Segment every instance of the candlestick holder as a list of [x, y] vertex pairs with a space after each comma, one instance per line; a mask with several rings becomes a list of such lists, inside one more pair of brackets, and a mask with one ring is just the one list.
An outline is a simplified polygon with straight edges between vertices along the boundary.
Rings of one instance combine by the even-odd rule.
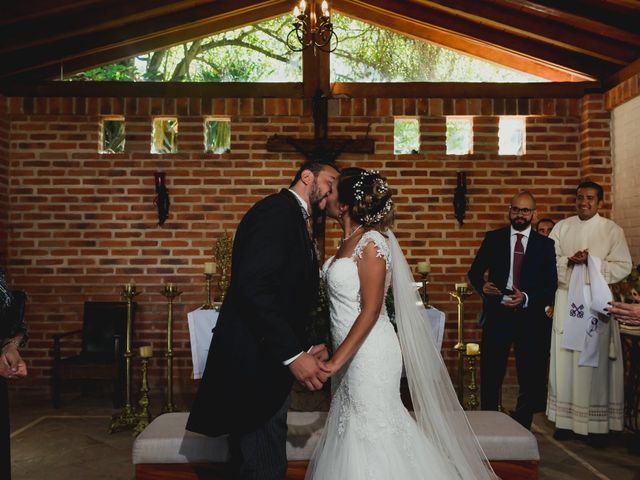
[[205, 304], [200, 309], [207, 310], [213, 310], [215, 307], [213, 303], [212, 298], [211, 290], [212, 284], [213, 274], [209, 273], [204, 273], [206, 284], [206, 300]]
[[457, 332], [457, 342], [453, 348], [457, 351], [458, 357], [458, 376], [457, 387], [458, 399], [462, 405], [464, 390], [463, 380], [464, 378], [464, 359], [463, 355], [466, 351], [466, 347], [463, 341], [464, 309], [464, 302], [466, 298], [472, 294], [466, 286], [456, 286], [456, 292], [449, 292], [449, 295], [457, 300], [458, 321]]
[[167, 360], [167, 386], [165, 402], [162, 408], [162, 413], [169, 413], [177, 411], [177, 409], [173, 402], [173, 350], [172, 346], [173, 340], [173, 299], [177, 297], [183, 292], [177, 290], [177, 286], [170, 284], [164, 286], [161, 294], [166, 297], [168, 302], [167, 331], [167, 350], [165, 353], [165, 357]]
[[133, 306], [133, 300], [140, 292], [136, 292], [136, 286], [132, 284], [125, 284], [123, 288], [121, 295], [127, 300], [127, 316], [126, 337], [124, 357], [125, 359], [125, 404], [119, 413], [113, 414], [110, 425], [110, 433], [125, 429], [131, 428], [137, 423], [137, 417], [134, 411], [131, 401], [131, 359], [133, 355], [131, 349], [132, 326]]
[[477, 394], [478, 387], [476, 381], [476, 358], [479, 354], [472, 354], [470, 355], [465, 353], [464, 356], [467, 361], [468, 371], [470, 376], [469, 380], [469, 384], [467, 385], [467, 389], [469, 393], [467, 401], [465, 404], [465, 410], [476, 410], [479, 405]]
[[229, 284], [228, 271], [226, 266], [222, 265], [221, 268], [221, 273], [219, 278], [218, 285], [220, 292], [220, 301], [219, 299], [220, 306], [223, 302]]
[[151, 416], [149, 408], [149, 399], [148, 392], [149, 392], [147, 371], [149, 358], [145, 357], [141, 357], [142, 367], [142, 376], [139, 401], [138, 402], [140, 409], [136, 417], [137, 421], [133, 430], [133, 435], [136, 436], [140, 434], [149, 424], [151, 420]]
[[421, 290], [421, 296], [423, 304], [425, 308], [430, 309], [431, 307], [429, 303], [429, 298], [427, 290], [427, 286], [429, 283], [427, 279], [428, 279], [429, 272], [419, 272], [421, 276], [422, 287]]

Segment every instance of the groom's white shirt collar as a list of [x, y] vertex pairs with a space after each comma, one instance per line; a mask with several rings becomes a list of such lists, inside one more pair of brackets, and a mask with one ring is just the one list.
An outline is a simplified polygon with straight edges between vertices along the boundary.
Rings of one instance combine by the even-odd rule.
[[306, 201], [298, 194], [294, 191], [294, 190], [290, 189], [289, 190], [296, 198], [300, 204], [302, 208], [306, 211], [308, 215], [310, 215], [308, 205]]

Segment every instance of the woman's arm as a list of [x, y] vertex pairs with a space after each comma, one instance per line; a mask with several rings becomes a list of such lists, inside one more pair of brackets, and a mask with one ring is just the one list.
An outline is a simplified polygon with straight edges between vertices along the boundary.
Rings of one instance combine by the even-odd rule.
[[327, 366], [331, 369], [332, 373], [343, 367], [355, 354], [366, 338], [378, 319], [383, 303], [386, 268], [385, 259], [378, 256], [378, 251], [374, 243], [370, 242], [364, 249], [361, 257], [358, 261], [358, 270], [360, 285], [361, 311], [343, 342], [337, 349], [333, 357], [327, 362]]

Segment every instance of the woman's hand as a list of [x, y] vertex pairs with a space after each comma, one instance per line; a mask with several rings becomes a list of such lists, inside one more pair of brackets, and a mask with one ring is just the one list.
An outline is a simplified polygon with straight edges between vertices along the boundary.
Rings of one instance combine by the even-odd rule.
[[26, 377], [28, 373], [26, 364], [22, 359], [19, 353], [16, 345], [12, 342], [10, 342], [3, 347], [0, 357], [0, 375], [6, 378], [12, 379], [15, 378]]

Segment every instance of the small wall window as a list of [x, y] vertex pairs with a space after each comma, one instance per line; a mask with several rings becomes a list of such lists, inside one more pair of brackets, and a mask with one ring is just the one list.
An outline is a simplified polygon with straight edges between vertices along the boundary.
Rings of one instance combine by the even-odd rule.
[[472, 118], [468, 117], [447, 117], [446, 122], [446, 153], [449, 155], [467, 155], [472, 153], [473, 141], [473, 125]]
[[418, 119], [413, 117], [396, 117], [394, 124], [394, 154], [415, 154], [419, 153], [420, 145], [420, 127]]
[[101, 125], [100, 148], [100, 153], [110, 154], [117, 153], [121, 153], [125, 151], [125, 124], [124, 117], [109, 117], [102, 120]]
[[158, 154], [177, 153], [178, 122], [176, 118], [155, 118], [153, 121], [153, 125], [151, 147], [151, 153]]
[[499, 155], [525, 155], [525, 140], [526, 128], [525, 117], [506, 116], [499, 119]]
[[221, 154], [230, 152], [231, 140], [231, 123], [229, 118], [207, 118], [204, 123], [205, 151], [207, 153]]

